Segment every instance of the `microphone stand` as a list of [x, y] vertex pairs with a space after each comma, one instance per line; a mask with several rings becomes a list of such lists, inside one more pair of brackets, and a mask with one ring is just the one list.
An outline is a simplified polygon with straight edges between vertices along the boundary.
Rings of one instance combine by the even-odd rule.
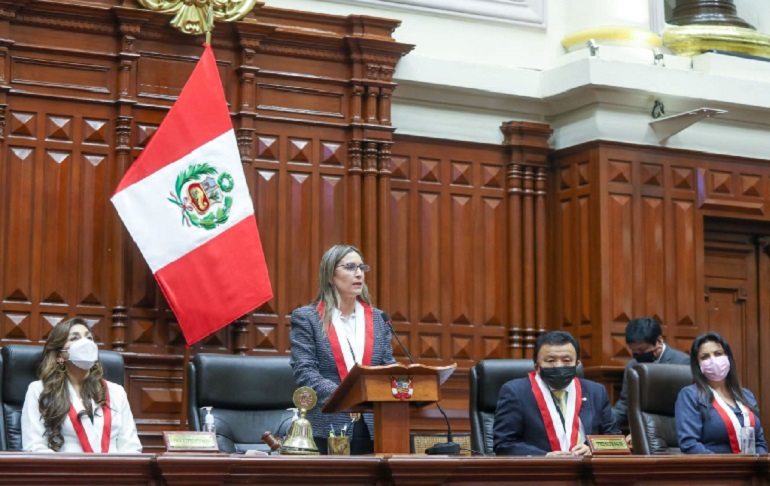
[[[425, 450], [425, 453], [429, 455], [459, 455], [461, 449], [460, 444], [454, 443], [450, 422], [447, 415], [438, 402], [434, 402], [436, 406], [445, 419], [447, 427], [447, 443], [438, 443]], [[393, 326], [391, 318], [387, 313], [383, 312], [383, 318], [390, 328], [393, 335], [401, 348], [411, 363], [416, 364], [410, 353], [400, 339]]]

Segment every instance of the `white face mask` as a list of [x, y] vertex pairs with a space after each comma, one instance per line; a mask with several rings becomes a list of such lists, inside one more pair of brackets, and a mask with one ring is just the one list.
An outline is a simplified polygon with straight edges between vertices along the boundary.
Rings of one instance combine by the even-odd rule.
[[98, 358], [98, 347], [91, 339], [81, 338], [73, 343], [68, 350], [69, 360], [71, 362], [76, 366], [84, 370], [88, 370], [94, 365]]

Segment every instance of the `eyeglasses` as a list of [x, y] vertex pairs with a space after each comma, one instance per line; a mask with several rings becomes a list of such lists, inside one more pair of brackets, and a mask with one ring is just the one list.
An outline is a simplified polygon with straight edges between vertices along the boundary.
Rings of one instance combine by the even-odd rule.
[[336, 267], [341, 267], [350, 272], [355, 274], [356, 269], [362, 270], [360, 272], [366, 273], [370, 271], [371, 267], [365, 264], [357, 264], [350, 262], [343, 265], [339, 265]]

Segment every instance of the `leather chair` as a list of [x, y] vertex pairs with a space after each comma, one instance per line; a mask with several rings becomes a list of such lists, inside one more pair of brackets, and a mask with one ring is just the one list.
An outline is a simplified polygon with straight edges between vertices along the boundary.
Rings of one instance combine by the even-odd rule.
[[[2, 405], [3, 419], [0, 423], [0, 450], [9, 451], [18, 451], [22, 449], [21, 428], [21, 414], [24, 401], [29, 384], [39, 379], [37, 374], [38, 368], [42, 360], [43, 346], [9, 344], [0, 349], [0, 401]], [[106, 380], [122, 385], [124, 381], [124, 364], [123, 357], [119, 352], [99, 350], [99, 358], [103, 367]]]
[[[470, 371], [470, 414], [471, 436], [471, 449], [486, 455], [494, 455], [493, 446], [493, 429], [495, 412], [500, 391], [503, 385], [511, 380], [524, 377], [534, 370], [534, 364], [532, 359], [490, 359], [479, 361]], [[577, 371], [579, 377], [583, 378], [583, 368], [581, 363]]]
[[231, 453], [243, 453], [249, 450], [270, 451], [260, 436], [266, 431], [271, 431], [275, 437], [284, 436], [294, 414], [286, 409], [294, 407], [293, 396], [296, 387], [288, 356], [272, 356], [268, 357], [207, 354], [197, 354], [188, 366], [187, 372], [188, 384], [188, 429], [195, 431], [203, 430], [206, 411], [203, 407], [212, 407], [220, 452]]
[[628, 407], [629, 423], [633, 441], [633, 453], [645, 455], [656, 454], [673, 454], [680, 453], [675, 420], [675, 403], [681, 389], [693, 383], [690, 367], [685, 365], [640, 363], [628, 369]]

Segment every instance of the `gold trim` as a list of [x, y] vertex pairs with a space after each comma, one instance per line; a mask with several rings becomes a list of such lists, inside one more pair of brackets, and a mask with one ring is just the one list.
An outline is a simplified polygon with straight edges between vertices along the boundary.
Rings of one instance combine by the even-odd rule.
[[251, 11], [259, 0], [138, 0], [139, 4], [150, 10], [160, 13], [176, 15], [169, 23], [175, 28], [186, 34], [197, 35], [202, 34], [208, 31], [207, 17], [210, 4], [213, 10], [214, 20], [229, 22], [239, 20]]
[[583, 30], [569, 34], [561, 41], [563, 47], [569, 51], [578, 46], [582, 46], [591, 39], [601, 43], [608, 43], [618, 45], [634, 47], [644, 47], [649, 48], [662, 46], [662, 42], [660, 37], [651, 31], [644, 29], [633, 27], [597, 27]]
[[751, 29], [731, 26], [688, 25], [690, 26], [673, 26], [666, 29], [663, 34], [663, 42], [674, 54], [682, 56], [694, 56], [711, 49], [752, 55], [770, 58], [770, 35], [761, 33]]

